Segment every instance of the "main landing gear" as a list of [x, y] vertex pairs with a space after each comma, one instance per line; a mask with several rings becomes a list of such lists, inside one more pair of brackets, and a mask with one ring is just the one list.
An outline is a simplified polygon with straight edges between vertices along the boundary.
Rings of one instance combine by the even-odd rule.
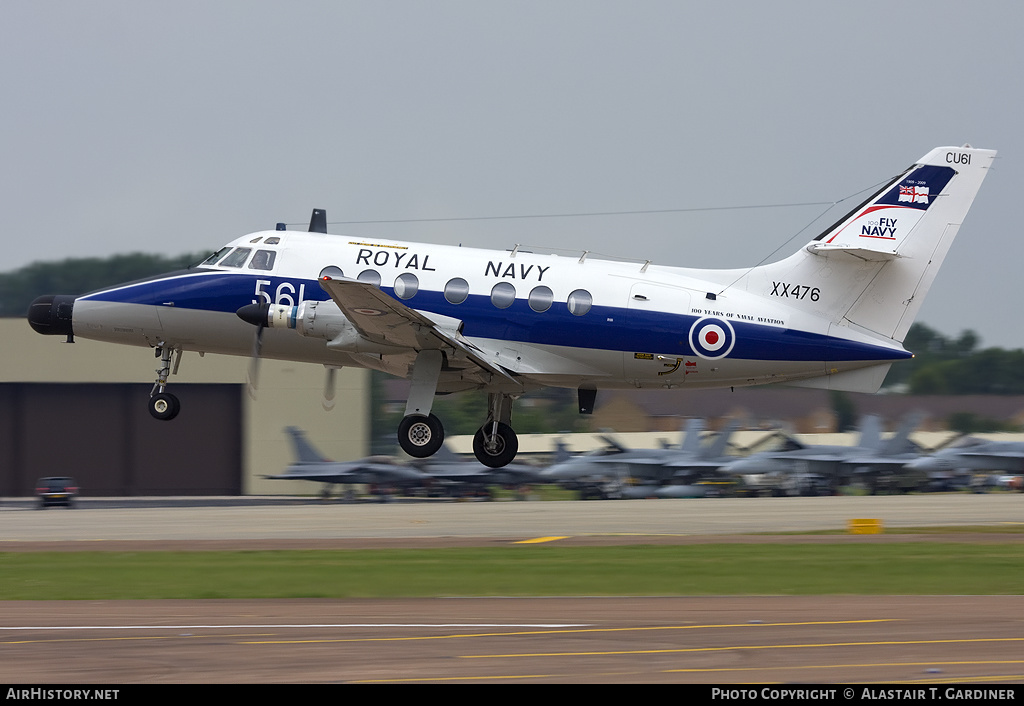
[[[414, 458], [427, 458], [440, 450], [444, 440], [444, 429], [439, 419], [430, 412], [443, 361], [442, 352], [435, 350], [423, 350], [418, 353], [412, 371], [410, 392], [405, 414], [398, 428], [398, 442], [403, 451]], [[510, 425], [513, 396], [501, 393], [490, 393], [488, 397], [488, 418], [474, 436], [473, 445], [474, 454], [481, 463], [491, 468], [501, 468], [513, 460], [518, 450], [518, 439]]]
[[[149, 412], [156, 419], [163, 421], [168, 421], [175, 418], [180, 411], [180, 402], [176, 396], [165, 391], [169, 374], [177, 374], [182, 352], [180, 348], [174, 349], [161, 342], [156, 349], [156, 354], [161, 360], [161, 366], [157, 371], [157, 379], [152, 389], [148, 405]], [[172, 368], [172, 354], [174, 359]]]
[[481, 463], [491, 468], [500, 468], [511, 462], [515, 457], [518, 450], [518, 437], [510, 426], [512, 397], [508, 395], [492, 393], [488, 396], [489, 415], [487, 420], [474, 436], [473, 443], [474, 454]]
[[400, 446], [407, 454], [415, 458], [426, 458], [433, 455], [441, 448], [444, 438], [444, 431], [442, 423], [435, 415], [431, 414], [426, 416], [418, 415], [406, 415], [399, 424], [398, 435]]

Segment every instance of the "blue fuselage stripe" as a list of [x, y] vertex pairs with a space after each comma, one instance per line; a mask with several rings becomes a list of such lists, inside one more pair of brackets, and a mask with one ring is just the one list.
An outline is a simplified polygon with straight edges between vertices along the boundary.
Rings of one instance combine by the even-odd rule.
[[[595, 305], [583, 316], [571, 315], [565, 301], [555, 301], [546, 312], [533, 312], [526, 299], [516, 299], [510, 307], [498, 310], [487, 295], [470, 295], [461, 305], [449, 304], [442, 293], [421, 289], [413, 298], [399, 301], [411, 307], [464, 321], [463, 334], [470, 338], [483, 338], [610, 351], [628, 351], [695, 356], [688, 339], [691, 327], [700, 317], [685, 313], [671, 313]], [[303, 299], [324, 301], [330, 298], [317, 281], [219, 272], [154, 279], [86, 295], [83, 300], [138, 304], [230, 313], [256, 300], [256, 280], [264, 280], [262, 290], [272, 297], [282, 288], [295, 304], [301, 287]], [[798, 330], [732, 320], [736, 341], [728, 359], [807, 361], [889, 361], [911, 357], [906, 352]], [[385, 287], [381, 290], [394, 297], [393, 289]]]

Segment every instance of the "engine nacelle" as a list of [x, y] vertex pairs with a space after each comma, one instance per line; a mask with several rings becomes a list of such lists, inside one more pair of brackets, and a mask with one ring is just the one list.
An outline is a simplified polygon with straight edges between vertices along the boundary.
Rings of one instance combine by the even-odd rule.
[[344, 352], [385, 354], [398, 352], [405, 349], [389, 345], [373, 342], [363, 337], [333, 301], [307, 301], [301, 302], [297, 307], [275, 304], [264, 304], [247, 307], [245, 312], [239, 311], [239, 316], [252, 323], [270, 328], [286, 328], [293, 329], [303, 336], [327, 340], [327, 348]]

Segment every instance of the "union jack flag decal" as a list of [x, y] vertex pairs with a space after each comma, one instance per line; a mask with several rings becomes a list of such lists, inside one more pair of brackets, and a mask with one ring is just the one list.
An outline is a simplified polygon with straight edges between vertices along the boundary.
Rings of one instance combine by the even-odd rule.
[[901, 186], [899, 188], [898, 202], [904, 202], [928, 204], [929, 192], [929, 188], [920, 186]]

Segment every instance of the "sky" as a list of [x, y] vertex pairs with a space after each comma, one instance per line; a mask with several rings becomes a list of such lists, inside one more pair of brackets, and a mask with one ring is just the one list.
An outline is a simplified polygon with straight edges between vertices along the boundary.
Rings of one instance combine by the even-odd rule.
[[142, 251], [170, 255], [213, 250], [235, 237], [286, 222], [302, 228], [314, 207], [327, 209], [330, 232], [492, 248], [548, 246], [690, 267], [744, 267], [789, 255], [856, 203], [856, 196], [896, 174], [936, 146], [966, 144], [1000, 152], [917, 319], [951, 337], [972, 328], [985, 346], [1024, 347], [1019, 288], [1024, 243], [1010, 213], [1024, 190], [1024, 138], [1021, 134], [1024, 4], [1008, 2], [696, 2], [583, 0], [295, 2], [38, 1], [0, 3], [0, 197], [4, 222], [2, 273], [34, 262]]

